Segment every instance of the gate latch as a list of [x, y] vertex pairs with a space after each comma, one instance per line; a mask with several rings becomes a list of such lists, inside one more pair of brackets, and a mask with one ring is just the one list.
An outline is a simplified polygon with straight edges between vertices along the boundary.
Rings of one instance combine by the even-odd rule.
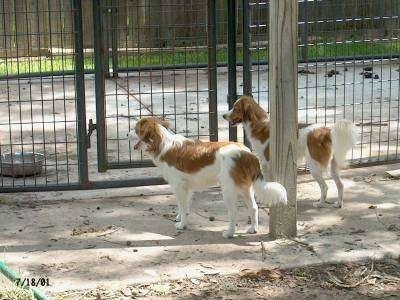
[[91, 136], [92, 134], [97, 128], [96, 124], [94, 124], [92, 119], [89, 119], [88, 129], [87, 140], [87, 148], [89, 149], [91, 146]]

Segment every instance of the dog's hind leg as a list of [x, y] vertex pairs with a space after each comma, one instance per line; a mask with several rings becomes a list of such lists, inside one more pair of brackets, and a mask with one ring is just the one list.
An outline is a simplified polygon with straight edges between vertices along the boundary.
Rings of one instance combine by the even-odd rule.
[[316, 207], [323, 207], [326, 201], [327, 195], [328, 187], [323, 177], [323, 170], [321, 166], [317, 161], [311, 160], [310, 163], [310, 171], [312, 175], [319, 185], [320, 187], [321, 193], [321, 197], [319, 201], [314, 203], [313, 206]]
[[331, 170], [330, 168], [331, 175], [337, 187], [338, 193], [338, 200], [332, 205], [335, 207], [339, 208], [343, 207], [343, 188], [344, 190], [343, 184], [340, 177], [339, 170], [340, 172], [339, 167], [334, 157], [331, 161]]
[[255, 199], [253, 187], [244, 190], [243, 193], [243, 200], [245, 203], [248, 209], [248, 214], [250, 215], [251, 225], [249, 229], [248, 228], [247, 233], [253, 234], [257, 232], [258, 230], [258, 206]]
[[223, 237], [226, 238], [232, 238], [235, 232], [236, 226], [236, 215], [237, 205], [236, 207], [237, 201], [237, 192], [233, 187], [234, 185], [232, 181], [232, 184], [225, 186], [222, 187], [223, 199], [228, 211], [229, 224], [227, 230], [223, 232]]
[[176, 198], [178, 205], [178, 216], [180, 217], [180, 221], [175, 224], [175, 227], [180, 230], [184, 230], [187, 226], [188, 210], [188, 199], [191, 194], [187, 188], [187, 187], [183, 185], [184, 186], [179, 186], [175, 187], [175, 192]]

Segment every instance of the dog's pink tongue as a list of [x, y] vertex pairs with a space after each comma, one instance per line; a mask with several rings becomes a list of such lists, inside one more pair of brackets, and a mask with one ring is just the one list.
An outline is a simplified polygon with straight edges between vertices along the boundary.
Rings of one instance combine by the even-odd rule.
[[134, 150], [138, 150], [141, 144], [141, 141], [140, 141], [134, 145]]

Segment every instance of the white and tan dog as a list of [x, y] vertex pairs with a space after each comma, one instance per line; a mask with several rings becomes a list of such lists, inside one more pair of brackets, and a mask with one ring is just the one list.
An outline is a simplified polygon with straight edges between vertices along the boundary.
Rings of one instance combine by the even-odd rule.
[[[319, 207], [325, 206], [328, 188], [322, 174], [329, 168], [332, 177], [338, 189], [338, 199], [333, 205], [337, 207], [343, 207], [343, 185], [339, 173], [340, 169], [346, 165], [346, 154], [352, 148], [356, 141], [357, 135], [355, 127], [351, 122], [344, 120], [340, 120], [331, 128], [321, 125], [315, 124], [311, 125], [303, 124], [299, 124], [298, 129], [298, 161], [300, 162], [305, 158], [311, 173], [320, 186], [321, 192], [321, 199], [313, 205]], [[234, 103], [233, 108], [223, 116], [230, 124], [235, 125], [242, 123], [247, 136], [251, 143], [260, 161], [265, 179], [271, 179], [270, 162], [270, 126], [268, 114], [249, 96], [243, 96]]]
[[254, 197], [254, 193], [261, 203], [268, 205], [287, 204], [286, 190], [281, 184], [273, 182], [266, 182], [263, 177], [258, 159], [248, 148], [241, 144], [230, 142], [205, 142], [188, 139], [183, 136], [171, 132], [167, 123], [154, 117], [146, 117], [137, 122], [133, 131], [128, 134], [135, 150], [144, 150], [150, 154], [156, 166], [158, 166], [164, 178], [171, 186], [176, 196], [179, 214], [177, 218], [176, 228], [181, 230], [187, 227], [190, 198], [195, 190], [202, 190], [217, 185], [221, 186], [224, 202], [228, 211], [229, 223], [228, 230], [223, 233], [224, 237], [228, 238], [234, 235], [236, 224], [236, 203], [240, 195], [247, 206], [251, 220], [251, 225], [247, 232], [254, 233], [258, 231], [258, 207]]

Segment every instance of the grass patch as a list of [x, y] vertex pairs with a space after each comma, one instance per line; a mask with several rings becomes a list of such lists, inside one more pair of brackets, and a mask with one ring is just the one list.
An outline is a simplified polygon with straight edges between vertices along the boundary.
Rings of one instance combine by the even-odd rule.
[[[185, 50], [177, 49], [174, 51], [161, 49], [158, 51], [147, 51], [135, 53], [131, 52], [124, 53], [120, 52], [118, 58], [118, 64], [120, 68], [132, 68], [169, 66], [202, 65], [207, 64], [208, 56], [206, 49], [193, 49]], [[309, 46], [307, 52], [307, 59], [310, 61], [339, 57], [358, 57], [398, 55], [400, 52], [400, 42], [386, 41], [380, 41], [372, 43], [352, 43], [340, 44], [320, 43], [316, 45]], [[66, 71], [71, 73], [75, 68], [74, 55], [66, 55], [64, 56], [42, 57], [28, 57], [17, 59], [0, 59], [0, 77], [22, 74], [41, 73], [54, 73]], [[268, 52], [265, 48], [264, 50], [256, 49], [252, 51], [252, 59], [253, 63], [268, 60]], [[84, 65], [86, 70], [94, 70], [93, 53], [85, 53]], [[227, 49], [217, 49], [217, 63], [226, 63], [228, 58]], [[243, 48], [237, 48], [237, 61], [242, 62]], [[299, 47], [299, 59], [302, 59], [302, 49]], [[111, 57], [110, 59], [110, 66], [112, 66]]]
[[28, 291], [24, 289], [21, 287], [19, 287], [10, 281], [1, 273], [0, 274], [0, 299], [24, 300], [34, 300], [36, 299], [33, 294], [32, 291]]

